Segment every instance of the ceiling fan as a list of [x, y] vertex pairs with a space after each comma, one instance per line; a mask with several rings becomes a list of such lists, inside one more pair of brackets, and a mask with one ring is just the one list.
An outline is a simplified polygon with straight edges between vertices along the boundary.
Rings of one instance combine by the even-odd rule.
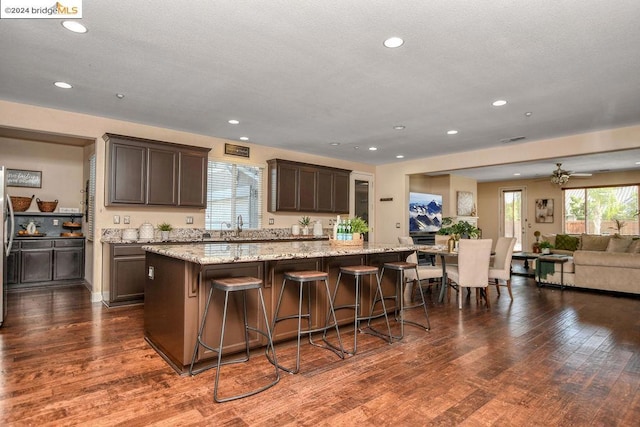
[[553, 171], [550, 177], [551, 183], [559, 185], [563, 185], [567, 183], [570, 177], [590, 177], [593, 175], [590, 173], [577, 173], [569, 171], [562, 169], [562, 163], [556, 163], [557, 169]]

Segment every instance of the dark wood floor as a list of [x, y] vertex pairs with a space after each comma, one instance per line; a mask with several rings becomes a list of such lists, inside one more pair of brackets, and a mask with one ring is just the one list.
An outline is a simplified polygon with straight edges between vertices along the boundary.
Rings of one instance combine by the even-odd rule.
[[[459, 311], [456, 303], [429, 303], [432, 331], [425, 332], [408, 326], [404, 341], [390, 345], [370, 335], [360, 335], [358, 354], [341, 361], [328, 351], [303, 346], [301, 374], [284, 374], [278, 385], [256, 396], [222, 404], [212, 402], [214, 370], [192, 377], [179, 377], [143, 340], [143, 306], [109, 309], [99, 303], [90, 304], [88, 291], [83, 286], [9, 293], [9, 314], [0, 332], [0, 424], [5, 425], [324, 425], [396, 425], [637, 426], [640, 415], [640, 299], [577, 291], [535, 287], [531, 279], [514, 278], [514, 302], [504, 292], [499, 299], [492, 289], [490, 311], [476, 306], [475, 296]], [[255, 378], [244, 364], [223, 372], [226, 391]], [[282, 362], [294, 353], [290, 345], [280, 345], [278, 354]], [[266, 369], [261, 353], [252, 360], [250, 368]]]

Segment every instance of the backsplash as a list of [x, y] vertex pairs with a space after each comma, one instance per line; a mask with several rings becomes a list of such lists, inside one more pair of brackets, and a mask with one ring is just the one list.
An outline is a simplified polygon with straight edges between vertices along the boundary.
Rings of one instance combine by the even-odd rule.
[[[244, 230], [236, 235], [236, 230], [209, 230], [197, 228], [175, 228], [169, 232], [169, 241], [178, 242], [222, 240], [265, 240], [274, 239], [307, 238], [314, 238], [312, 234], [306, 235], [292, 236], [290, 228], [275, 228], [252, 230]], [[102, 230], [102, 236], [101, 241], [105, 243], [118, 243], [122, 242], [122, 235], [124, 228], [107, 228]], [[162, 242], [160, 230], [154, 229], [154, 239], [150, 242]], [[323, 230], [325, 239], [333, 231], [327, 228]], [[135, 229], [136, 233], [137, 237], [137, 229]]]

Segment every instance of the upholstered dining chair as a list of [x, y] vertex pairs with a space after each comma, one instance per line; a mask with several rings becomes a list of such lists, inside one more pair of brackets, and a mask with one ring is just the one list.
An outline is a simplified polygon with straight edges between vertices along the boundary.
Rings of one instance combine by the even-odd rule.
[[457, 284], [459, 308], [462, 309], [462, 287], [475, 288], [484, 288], [484, 295], [487, 307], [488, 309], [490, 306], [488, 295], [488, 275], [491, 255], [492, 239], [460, 239], [458, 251], [458, 265], [446, 266], [447, 277], [452, 282]]
[[[489, 280], [494, 280], [498, 296], [500, 296], [500, 286], [506, 286], [511, 299], [513, 300], [511, 285], [511, 262], [514, 248], [517, 238], [499, 237], [496, 244], [495, 253], [493, 264], [489, 269]], [[504, 285], [500, 285], [500, 281], [505, 281]]]
[[[418, 262], [417, 252], [413, 252], [407, 257], [406, 262], [418, 264], [418, 276], [421, 281], [431, 279], [441, 279], [443, 276], [443, 272], [441, 266], [420, 264]], [[405, 285], [403, 297], [405, 302], [412, 302], [413, 291], [417, 280], [416, 274], [414, 270], [407, 270], [405, 273]], [[414, 245], [413, 238], [409, 236], [399, 236], [398, 240], [400, 244]]]

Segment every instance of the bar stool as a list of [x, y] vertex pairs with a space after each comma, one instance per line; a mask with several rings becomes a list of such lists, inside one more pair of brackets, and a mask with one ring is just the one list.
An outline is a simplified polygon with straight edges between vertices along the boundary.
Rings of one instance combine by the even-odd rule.
[[[382, 292], [378, 268], [374, 266], [359, 265], [347, 266], [341, 267], [338, 276], [336, 286], [333, 293], [332, 300], [336, 312], [343, 309], [349, 309], [354, 310], [354, 342], [352, 351], [345, 350], [345, 353], [352, 355], [356, 354], [357, 348], [357, 338], [358, 332], [368, 333], [388, 340], [391, 345], [392, 337], [384, 300], [381, 299], [385, 321], [387, 328], [388, 334], [381, 333], [370, 327], [365, 330], [360, 330], [360, 320], [370, 320], [371, 315], [363, 316], [360, 301], [361, 294], [360, 290], [361, 278], [368, 275], [375, 275], [377, 288], [376, 295]], [[354, 276], [355, 296], [354, 304], [335, 305], [335, 301], [338, 290], [341, 284], [341, 279], [343, 274]], [[323, 338], [328, 346], [334, 346], [326, 340], [326, 330]], [[329, 317], [327, 315], [327, 325], [329, 321]]]
[[[250, 359], [249, 338], [249, 330], [265, 336], [268, 342], [266, 351], [268, 355], [270, 347], [273, 355], [273, 361], [277, 360], [267, 317], [261, 286], [262, 280], [251, 277], [218, 278], [211, 281], [211, 288], [206, 303], [195, 346], [189, 371], [190, 375], [195, 375], [212, 367], [208, 367], [194, 371], [193, 367], [200, 345], [217, 354], [216, 373], [214, 387], [214, 400], [220, 403], [253, 395], [263, 391], [278, 383], [280, 379], [277, 364], [275, 368], [275, 380], [257, 389], [222, 399], [218, 397], [218, 388], [221, 366], [231, 364], [246, 362]], [[244, 332], [245, 336], [245, 349], [246, 353], [244, 358], [236, 359], [222, 362], [222, 351], [226, 327], [229, 293], [242, 291]], [[224, 292], [224, 304], [219, 346], [215, 348], [204, 343], [202, 336], [213, 293], [216, 289]], [[264, 317], [266, 332], [248, 325], [246, 297], [246, 290], [258, 290], [260, 304]]]
[[[377, 291], [372, 306], [372, 311], [378, 301], [386, 299], [390, 299], [395, 301], [395, 306], [394, 313], [396, 321], [398, 321], [398, 305], [400, 314], [399, 318], [400, 324], [400, 335], [392, 337], [400, 341], [404, 336], [404, 324], [410, 324], [422, 328], [426, 330], [430, 330], [430, 323], [426, 305], [416, 263], [402, 261], [390, 262], [384, 263], [379, 277], [384, 278], [385, 269], [397, 271], [397, 275], [395, 295], [391, 296], [384, 296], [381, 291], [379, 299]], [[403, 295], [403, 286], [405, 283], [405, 270], [415, 270], [416, 280], [418, 284], [420, 296], [422, 302], [405, 307]], [[417, 322], [403, 319], [405, 310], [418, 307], [423, 307], [426, 320], [426, 326]]]
[[[302, 334], [308, 334], [309, 343], [314, 346], [330, 350], [337, 354], [340, 358], [344, 359], [344, 352], [331, 297], [328, 282], [328, 273], [320, 271], [306, 270], [308, 271], [299, 271], [285, 272], [282, 286], [276, 306], [271, 330], [275, 333], [275, 329], [278, 322], [289, 319], [298, 319], [297, 334], [297, 341], [296, 364], [295, 369], [288, 368], [278, 365], [277, 361], [272, 360], [272, 363], [281, 369], [293, 374], [298, 373], [300, 368], [300, 352], [301, 338]], [[326, 332], [327, 327], [312, 328], [311, 291], [311, 284], [316, 285], [319, 281], [323, 281], [325, 285], [325, 289], [329, 306], [329, 314], [333, 319], [339, 345], [339, 348], [315, 343], [312, 338], [313, 333], [322, 331]], [[279, 317], [279, 313], [281, 306], [286, 286], [289, 283], [296, 283], [299, 287], [298, 312], [295, 314]], [[305, 315], [302, 312], [303, 299], [305, 287], [307, 290], [307, 311]], [[303, 318], [307, 320], [307, 329], [301, 330], [301, 323]]]

